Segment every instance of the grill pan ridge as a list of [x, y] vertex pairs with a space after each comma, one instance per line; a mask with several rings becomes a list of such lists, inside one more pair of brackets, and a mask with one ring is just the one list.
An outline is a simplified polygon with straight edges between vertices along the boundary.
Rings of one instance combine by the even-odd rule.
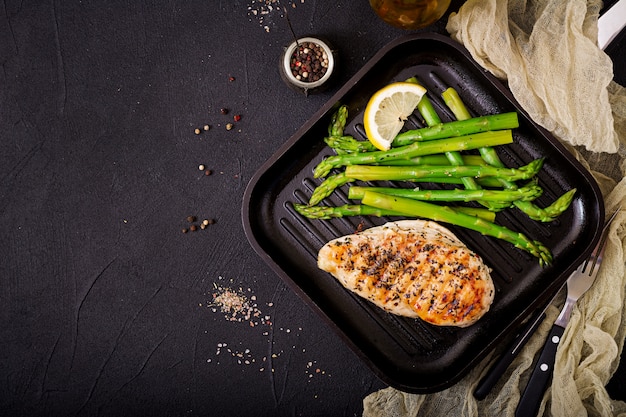
[[[604, 220], [604, 206], [600, 191], [591, 174], [550, 134], [531, 120], [502, 83], [481, 68], [463, 47], [444, 35], [416, 34], [402, 37], [383, 48], [358, 72], [259, 169], [250, 181], [244, 194], [242, 216], [246, 236], [255, 251], [353, 350], [385, 383], [407, 392], [427, 393], [446, 389], [463, 377], [490, 351], [508, 339], [512, 333], [532, 311], [543, 306], [561, 286], [577, 264], [588, 256], [599, 237], [599, 231]], [[338, 104], [347, 104], [349, 112], [345, 133], [362, 140], [362, 114], [369, 97], [389, 82], [404, 80], [415, 75], [429, 91], [429, 95], [443, 120], [452, 120], [437, 94], [447, 87], [454, 87], [474, 116], [512, 111], [518, 111], [521, 126], [514, 131], [514, 143], [498, 148], [499, 155], [507, 166], [519, 166], [539, 157], [547, 158], [538, 179], [545, 192], [536, 202], [542, 208], [573, 187], [578, 190], [570, 207], [556, 222], [536, 223], [513, 208], [497, 214], [497, 222], [539, 240], [552, 250], [554, 257], [553, 265], [541, 268], [535, 258], [509, 244], [470, 231], [445, 224], [492, 268], [496, 294], [491, 310], [477, 323], [467, 328], [436, 327], [418, 320], [391, 315], [348, 291], [331, 275], [317, 268], [317, 251], [330, 239], [399, 218], [372, 218], [360, 217], [326, 220], [311, 220], [296, 214], [292, 203], [306, 203], [312, 191], [323, 179], [313, 179], [312, 170], [323, 158], [333, 154], [324, 142], [330, 120]], [[345, 185], [324, 201], [328, 204], [344, 204], [348, 202]]]

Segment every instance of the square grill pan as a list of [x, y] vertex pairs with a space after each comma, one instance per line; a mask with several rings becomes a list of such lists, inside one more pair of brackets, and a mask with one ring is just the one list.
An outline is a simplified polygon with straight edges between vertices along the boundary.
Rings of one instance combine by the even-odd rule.
[[[403, 37], [391, 43], [378, 53], [348, 82], [263, 165], [250, 181], [244, 195], [242, 217], [246, 235], [255, 251], [372, 369], [386, 383], [405, 392], [428, 393], [445, 389], [459, 380], [491, 350], [508, 339], [516, 328], [536, 309], [544, 306], [558, 290], [578, 264], [588, 256], [597, 241], [604, 218], [603, 200], [595, 180], [556, 139], [529, 118], [502, 83], [481, 68], [464, 48], [447, 37], [435, 34], [418, 34]], [[497, 214], [497, 222], [543, 243], [553, 252], [554, 260], [550, 266], [541, 268], [537, 259], [505, 242], [444, 223], [492, 268], [496, 294], [490, 311], [477, 323], [467, 328], [441, 327], [387, 313], [343, 288], [335, 278], [316, 267], [317, 252], [328, 240], [400, 218], [357, 217], [328, 220], [305, 219], [294, 211], [292, 203], [307, 203], [313, 189], [324, 179], [313, 179], [312, 170], [324, 157], [334, 154], [323, 141], [332, 115], [340, 104], [348, 105], [349, 115], [345, 133], [363, 140], [362, 114], [370, 96], [390, 82], [405, 80], [415, 75], [429, 91], [429, 96], [444, 121], [453, 119], [439, 96], [446, 87], [454, 87], [474, 116], [514, 111], [519, 113], [520, 127], [514, 130], [514, 144], [497, 147], [501, 159], [509, 167], [521, 166], [541, 156], [546, 158], [538, 179], [545, 192], [535, 203], [544, 208], [567, 190], [578, 188], [571, 206], [558, 220], [548, 223], [535, 222], [515, 208]], [[336, 191], [322, 203], [330, 205], [347, 204], [347, 185]], [[418, 118], [407, 121], [407, 128], [422, 127]]]

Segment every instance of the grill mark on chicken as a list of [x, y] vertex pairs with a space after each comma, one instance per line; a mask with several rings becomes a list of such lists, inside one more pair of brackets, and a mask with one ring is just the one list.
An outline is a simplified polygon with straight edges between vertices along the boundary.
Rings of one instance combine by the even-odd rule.
[[480, 257], [472, 252], [449, 230], [434, 222], [418, 220], [408, 220], [390, 223], [336, 239], [326, 244], [320, 251], [318, 257], [318, 266], [336, 277], [344, 286], [389, 312], [407, 317], [418, 317], [432, 324], [439, 325], [465, 327], [474, 323], [488, 311], [493, 299], [495, 291], [489, 271]]

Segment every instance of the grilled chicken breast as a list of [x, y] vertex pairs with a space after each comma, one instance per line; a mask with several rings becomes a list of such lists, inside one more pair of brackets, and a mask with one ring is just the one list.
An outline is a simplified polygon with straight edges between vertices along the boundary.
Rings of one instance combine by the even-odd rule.
[[367, 299], [390, 313], [410, 317], [417, 317], [433, 325], [467, 327], [480, 319], [489, 309], [494, 297], [495, 289], [488, 268], [479, 256], [471, 251], [449, 230], [435, 222], [419, 220], [402, 220], [371, 228], [361, 232], [332, 240], [322, 247], [318, 255], [318, 267], [330, 273], [342, 283], [344, 287]]

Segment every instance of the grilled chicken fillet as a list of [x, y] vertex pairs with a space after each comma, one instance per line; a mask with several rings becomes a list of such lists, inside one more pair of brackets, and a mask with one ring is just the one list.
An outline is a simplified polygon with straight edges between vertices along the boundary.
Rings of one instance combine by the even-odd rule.
[[488, 268], [479, 256], [471, 251], [449, 230], [435, 222], [419, 220], [402, 220], [371, 228], [362, 232], [334, 239], [322, 247], [318, 255], [318, 267], [332, 274], [343, 286], [387, 311], [394, 314], [421, 319], [433, 325], [467, 327], [480, 319], [489, 309], [494, 297], [495, 289]]

